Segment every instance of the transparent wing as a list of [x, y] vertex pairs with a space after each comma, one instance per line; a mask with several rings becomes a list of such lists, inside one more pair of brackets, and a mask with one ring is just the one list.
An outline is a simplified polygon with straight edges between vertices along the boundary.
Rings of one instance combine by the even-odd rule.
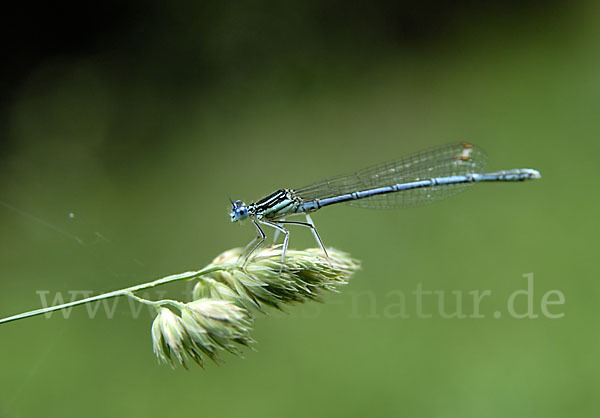
[[[487, 156], [481, 149], [470, 144], [463, 142], [430, 149], [395, 160], [370, 167], [348, 175], [339, 176], [328, 179], [294, 190], [297, 195], [305, 201], [327, 198], [357, 191], [433, 178], [483, 172], [487, 162]], [[434, 187], [420, 188], [375, 196], [363, 199], [344, 202], [352, 206], [375, 209], [391, 209], [424, 205], [456, 194], [468, 187], [472, 183], [464, 183], [455, 185], [442, 185]]]

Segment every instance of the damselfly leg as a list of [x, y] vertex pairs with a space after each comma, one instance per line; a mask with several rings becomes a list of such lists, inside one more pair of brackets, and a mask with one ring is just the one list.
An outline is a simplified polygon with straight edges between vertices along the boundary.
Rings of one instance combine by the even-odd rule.
[[302, 226], [310, 228], [312, 232], [315, 239], [324, 253], [327, 258], [329, 258], [327, 251], [314, 224], [312, 220], [308, 214], [306, 214], [306, 218], [307, 222], [292, 221], [278, 220], [274, 221], [275, 223], [282, 224], [290, 224]]
[[278, 225], [276, 223], [268, 221], [260, 220], [258, 222], [262, 224], [267, 225], [284, 234], [284, 239], [282, 249], [281, 259], [280, 272], [281, 272], [285, 258], [289, 242], [289, 231], [282, 226]]
[[[246, 246], [243, 251], [241, 255], [247, 254], [245, 256], [243, 266], [247, 263], [249, 258], [262, 244], [266, 240], [266, 235], [260, 226], [255, 219], [252, 219], [253, 224], [254, 224], [259, 235], [252, 239]], [[253, 244], [257, 241], [258, 241], [254, 246]], [[247, 250], [252, 247], [250, 251]]]
[[[274, 229], [275, 241], [278, 234], [280, 233], [284, 234], [284, 238], [282, 246], [281, 263], [283, 265], [289, 244], [289, 240], [290, 234], [288, 230], [280, 224], [296, 225], [310, 228], [315, 239], [327, 259], [329, 259], [328, 253], [318, 232], [312, 220], [308, 214], [305, 214], [306, 218], [306, 222], [294, 221], [288, 221], [283, 219], [270, 221], [262, 219], [252, 219], [258, 233], [258, 234], [245, 248], [242, 254], [245, 254], [244, 265], [245, 265], [253, 253], [263, 244], [266, 239], [266, 234], [259, 224], [268, 226]], [[248, 251], [249, 247], [252, 250]]]
[[[284, 227], [270, 221], [251, 219], [259, 235], [257, 236], [247, 244], [242, 253], [245, 256], [243, 265], [245, 266], [251, 256], [255, 251], [259, 249], [266, 239], [266, 235], [258, 223], [269, 226], [273, 228], [278, 232], [282, 232], [285, 236], [282, 249], [282, 253], [281, 262], [282, 266], [280, 267], [280, 271], [285, 260], [285, 255], [287, 251], [289, 240], [289, 232]], [[248, 251], [249, 247], [252, 250]]]
[[[276, 243], [279, 236], [280, 231], [276, 229], [274, 234], [273, 237], [273, 246]], [[281, 221], [280, 219], [279, 223], [283, 223], [282, 221], [286, 220], [284, 219], [286, 218], [281, 218]]]

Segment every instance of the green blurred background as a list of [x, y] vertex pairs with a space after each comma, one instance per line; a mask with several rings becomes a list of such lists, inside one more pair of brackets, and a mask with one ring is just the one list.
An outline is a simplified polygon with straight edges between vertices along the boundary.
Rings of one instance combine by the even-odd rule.
[[[530, 417], [599, 416], [598, 305], [598, 186], [600, 90], [600, 8], [595, 1], [390, 2], [352, 3], [328, 0], [281, 2], [109, 2], [99, 5], [53, 3], [12, 10], [5, 15], [7, 33], [0, 113], [0, 316], [40, 307], [40, 291], [57, 292], [110, 290], [207, 265], [222, 250], [245, 244], [254, 234], [252, 226], [229, 223], [228, 198], [254, 201], [280, 187], [294, 187], [436, 145], [467, 139], [488, 152], [490, 170], [529, 167], [542, 171], [543, 179], [532, 183], [480, 185], [460, 196], [426, 207], [386, 213], [336, 206], [313, 215], [325, 244], [345, 250], [362, 261], [362, 269], [339, 294], [325, 296], [325, 303], [290, 307], [287, 314], [258, 315], [255, 324], [256, 351], [246, 351], [245, 360], [225, 355], [225, 365], [187, 371], [158, 365], [151, 350], [149, 312], [133, 318], [128, 302], [121, 299], [111, 319], [102, 308], [91, 320], [85, 307], [74, 309], [69, 317], [36, 318], [0, 326], [1, 350], [0, 417], [79, 416], [359, 417], [366, 416], [446, 417]], [[436, 296], [426, 297], [422, 311], [433, 314], [429, 319], [417, 318], [414, 292], [420, 283], [424, 290], [444, 291], [447, 312], [455, 311], [454, 292], [461, 292], [463, 312], [473, 314], [471, 291], [492, 291], [481, 303], [482, 318], [442, 318]], [[534, 273], [533, 309], [537, 319], [515, 319], [506, 312], [510, 294], [527, 286], [526, 273]], [[565, 315], [557, 320], [543, 316], [540, 306], [544, 293], [558, 289], [566, 302], [548, 309]], [[309, 232], [293, 231], [294, 248], [315, 246]], [[398, 293], [406, 294], [406, 317], [399, 316]], [[517, 312], [526, 311], [525, 297], [517, 297]], [[182, 288], [168, 288], [176, 297]]]

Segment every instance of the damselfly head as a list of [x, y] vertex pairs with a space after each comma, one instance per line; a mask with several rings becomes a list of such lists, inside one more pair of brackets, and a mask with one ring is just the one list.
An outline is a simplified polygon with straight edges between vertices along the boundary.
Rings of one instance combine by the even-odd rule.
[[230, 213], [231, 222], [234, 222], [243, 220], [247, 218], [248, 216], [248, 209], [246, 205], [243, 201], [239, 200], [237, 200], [232, 202], [232, 209]]

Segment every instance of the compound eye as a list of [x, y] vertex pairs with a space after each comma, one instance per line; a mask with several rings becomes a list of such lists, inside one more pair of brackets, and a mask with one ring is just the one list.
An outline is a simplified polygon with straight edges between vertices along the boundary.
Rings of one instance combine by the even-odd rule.
[[239, 207], [237, 210], [237, 212], [238, 214], [243, 216], [246, 215], [247, 211], [247, 208], [245, 207]]

